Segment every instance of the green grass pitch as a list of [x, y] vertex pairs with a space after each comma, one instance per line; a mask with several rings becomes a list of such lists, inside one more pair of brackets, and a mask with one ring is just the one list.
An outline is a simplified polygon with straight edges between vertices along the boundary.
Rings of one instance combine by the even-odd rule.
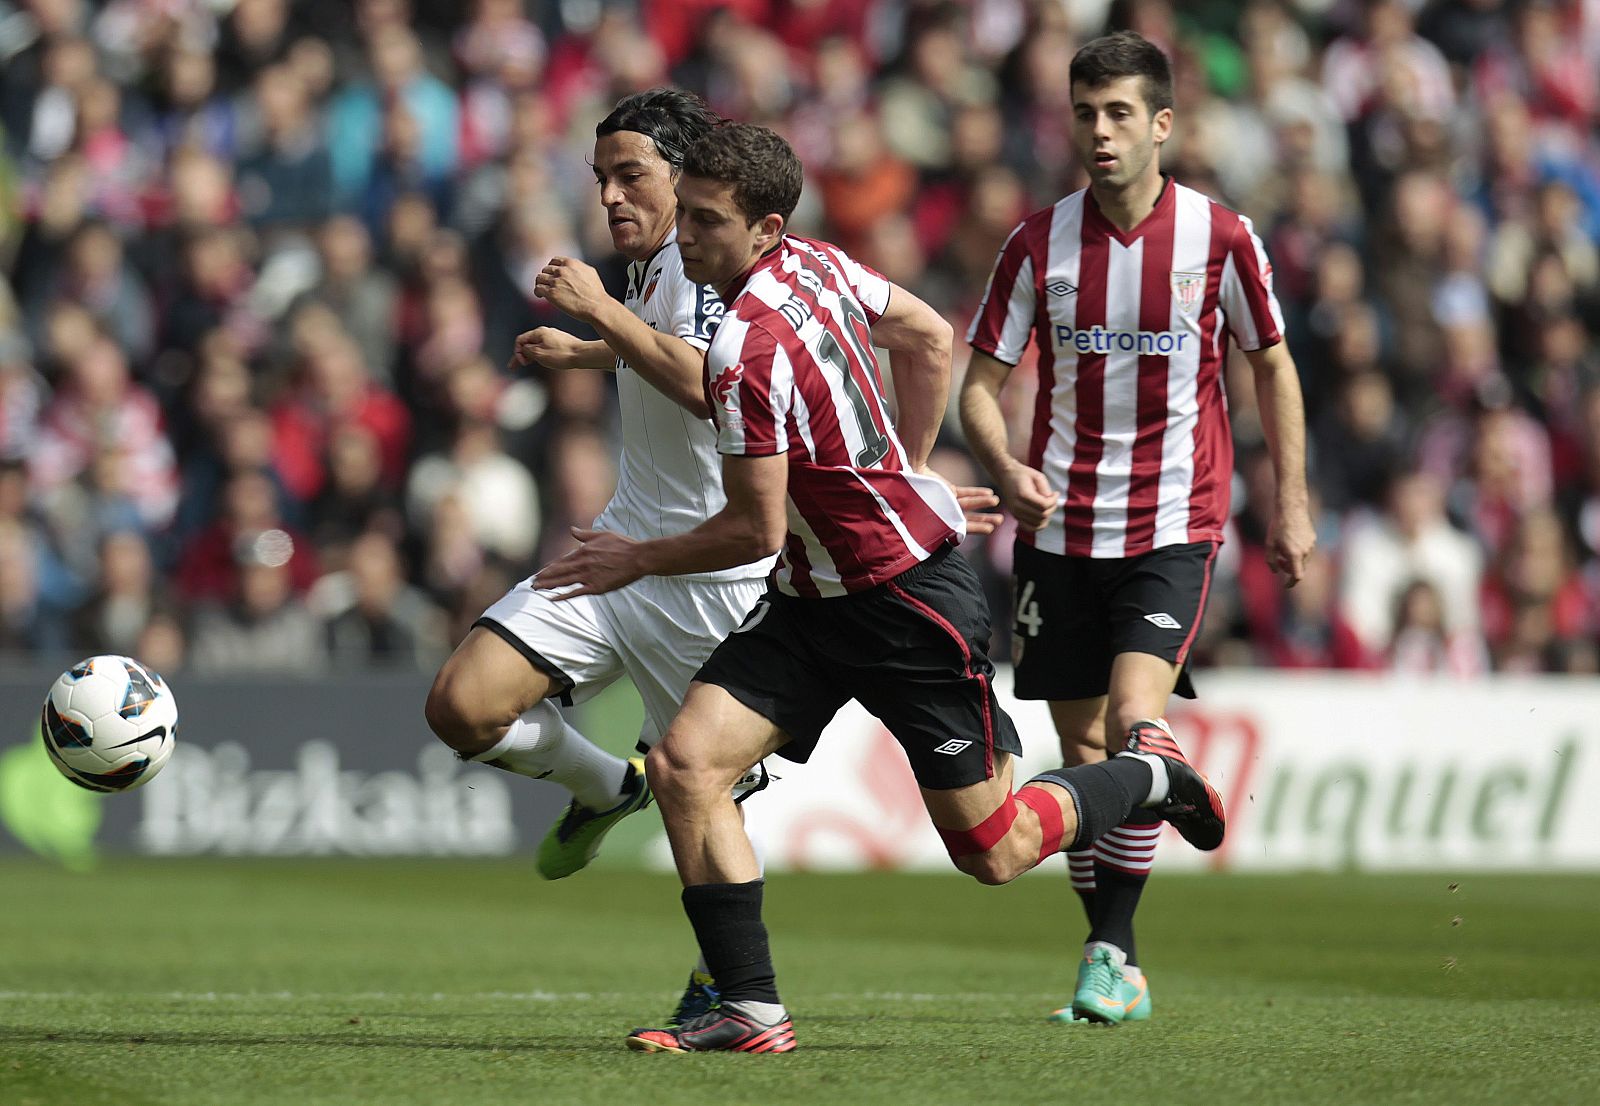
[[0, 863], [0, 1104], [7, 1106], [324, 1104], [809, 1103], [1295, 1103], [1540, 1103], [1600, 1103], [1600, 878], [1458, 876], [1160, 877], [1150, 884], [1140, 934], [1156, 1010], [1153, 1022], [1114, 1029], [1048, 1024], [1043, 1015], [1066, 996], [1082, 925], [1064, 876], [1034, 875], [1000, 890], [941, 876], [775, 876], [766, 896], [780, 981], [796, 1019], [800, 1049], [781, 1057], [643, 1055], [624, 1050], [624, 1032], [666, 1014], [693, 957], [671, 878], [600, 870], [555, 885], [538, 882], [528, 862], [117, 860], [81, 876], [15, 858]]

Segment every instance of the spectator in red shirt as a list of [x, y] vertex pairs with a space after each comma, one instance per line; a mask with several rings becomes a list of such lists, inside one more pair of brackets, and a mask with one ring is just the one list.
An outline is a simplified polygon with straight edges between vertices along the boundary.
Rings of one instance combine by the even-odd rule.
[[410, 415], [398, 397], [374, 383], [355, 343], [341, 331], [325, 330], [303, 354], [300, 383], [272, 409], [275, 443], [275, 464], [291, 494], [300, 502], [309, 502], [321, 490], [325, 477], [325, 452], [331, 427], [352, 421], [368, 428], [379, 438], [386, 486], [397, 487], [402, 477], [410, 438]]

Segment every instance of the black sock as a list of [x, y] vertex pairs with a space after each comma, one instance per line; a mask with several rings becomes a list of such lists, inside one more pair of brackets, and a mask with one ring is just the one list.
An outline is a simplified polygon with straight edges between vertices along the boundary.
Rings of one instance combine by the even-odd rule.
[[1078, 853], [1066, 853], [1069, 871], [1069, 877], [1074, 891], [1081, 903], [1086, 917], [1092, 928], [1095, 918], [1096, 885], [1094, 880], [1095, 872], [1093, 852], [1086, 850]]
[[[1125, 952], [1128, 965], [1137, 965], [1133, 919], [1143, 890], [1149, 878], [1148, 870], [1137, 873], [1109, 864], [1097, 856], [1095, 864], [1095, 876], [1097, 891], [1097, 911], [1089, 940], [1108, 942]], [[1159, 825], [1162, 819], [1147, 810], [1136, 807], [1122, 825], [1133, 827], [1147, 827]]]
[[740, 884], [707, 884], [685, 887], [681, 898], [709, 970], [725, 1003], [745, 1001], [779, 1004], [766, 930], [761, 915], [764, 881], [760, 879]]
[[1138, 802], [1149, 796], [1153, 780], [1153, 770], [1145, 761], [1131, 757], [1116, 757], [1100, 763], [1075, 766], [1044, 773], [1035, 778], [1060, 785], [1072, 794], [1078, 814], [1077, 832], [1068, 846], [1068, 851], [1085, 850], [1098, 837], [1122, 823]]

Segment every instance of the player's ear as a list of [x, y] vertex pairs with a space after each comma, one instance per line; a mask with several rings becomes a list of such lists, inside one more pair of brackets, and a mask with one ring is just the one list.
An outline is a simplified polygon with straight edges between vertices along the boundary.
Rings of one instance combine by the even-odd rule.
[[785, 222], [783, 216], [770, 212], [759, 220], [756, 228], [759, 243], [763, 252], [779, 240], [784, 232]]
[[1158, 144], [1163, 143], [1169, 139], [1172, 131], [1174, 116], [1172, 108], [1161, 108], [1155, 115], [1152, 121], [1154, 141]]

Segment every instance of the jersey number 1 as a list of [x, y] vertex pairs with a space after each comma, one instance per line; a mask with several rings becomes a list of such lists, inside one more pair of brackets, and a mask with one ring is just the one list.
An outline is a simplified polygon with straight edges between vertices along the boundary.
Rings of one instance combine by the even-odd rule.
[[[864, 444], [855, 456], [855, 464], [864, 467], [874, 467], [888, 455], [890, 444], [888, 435], [878, 429], [867, 398], [853, 374], [846, 354], [832, 334], [824, 329], [817, 348], [823, 360], [841, 376], [843, 387], [852, 407]], [[874, 362], [857, 337], [855, 323], [867, 328], [869, 322], [849, 297], [839, 296], [842, 328], [865, 372], [870, 372], [870, 367]], [[874, 387], [873, 400], [879, 400]]]

